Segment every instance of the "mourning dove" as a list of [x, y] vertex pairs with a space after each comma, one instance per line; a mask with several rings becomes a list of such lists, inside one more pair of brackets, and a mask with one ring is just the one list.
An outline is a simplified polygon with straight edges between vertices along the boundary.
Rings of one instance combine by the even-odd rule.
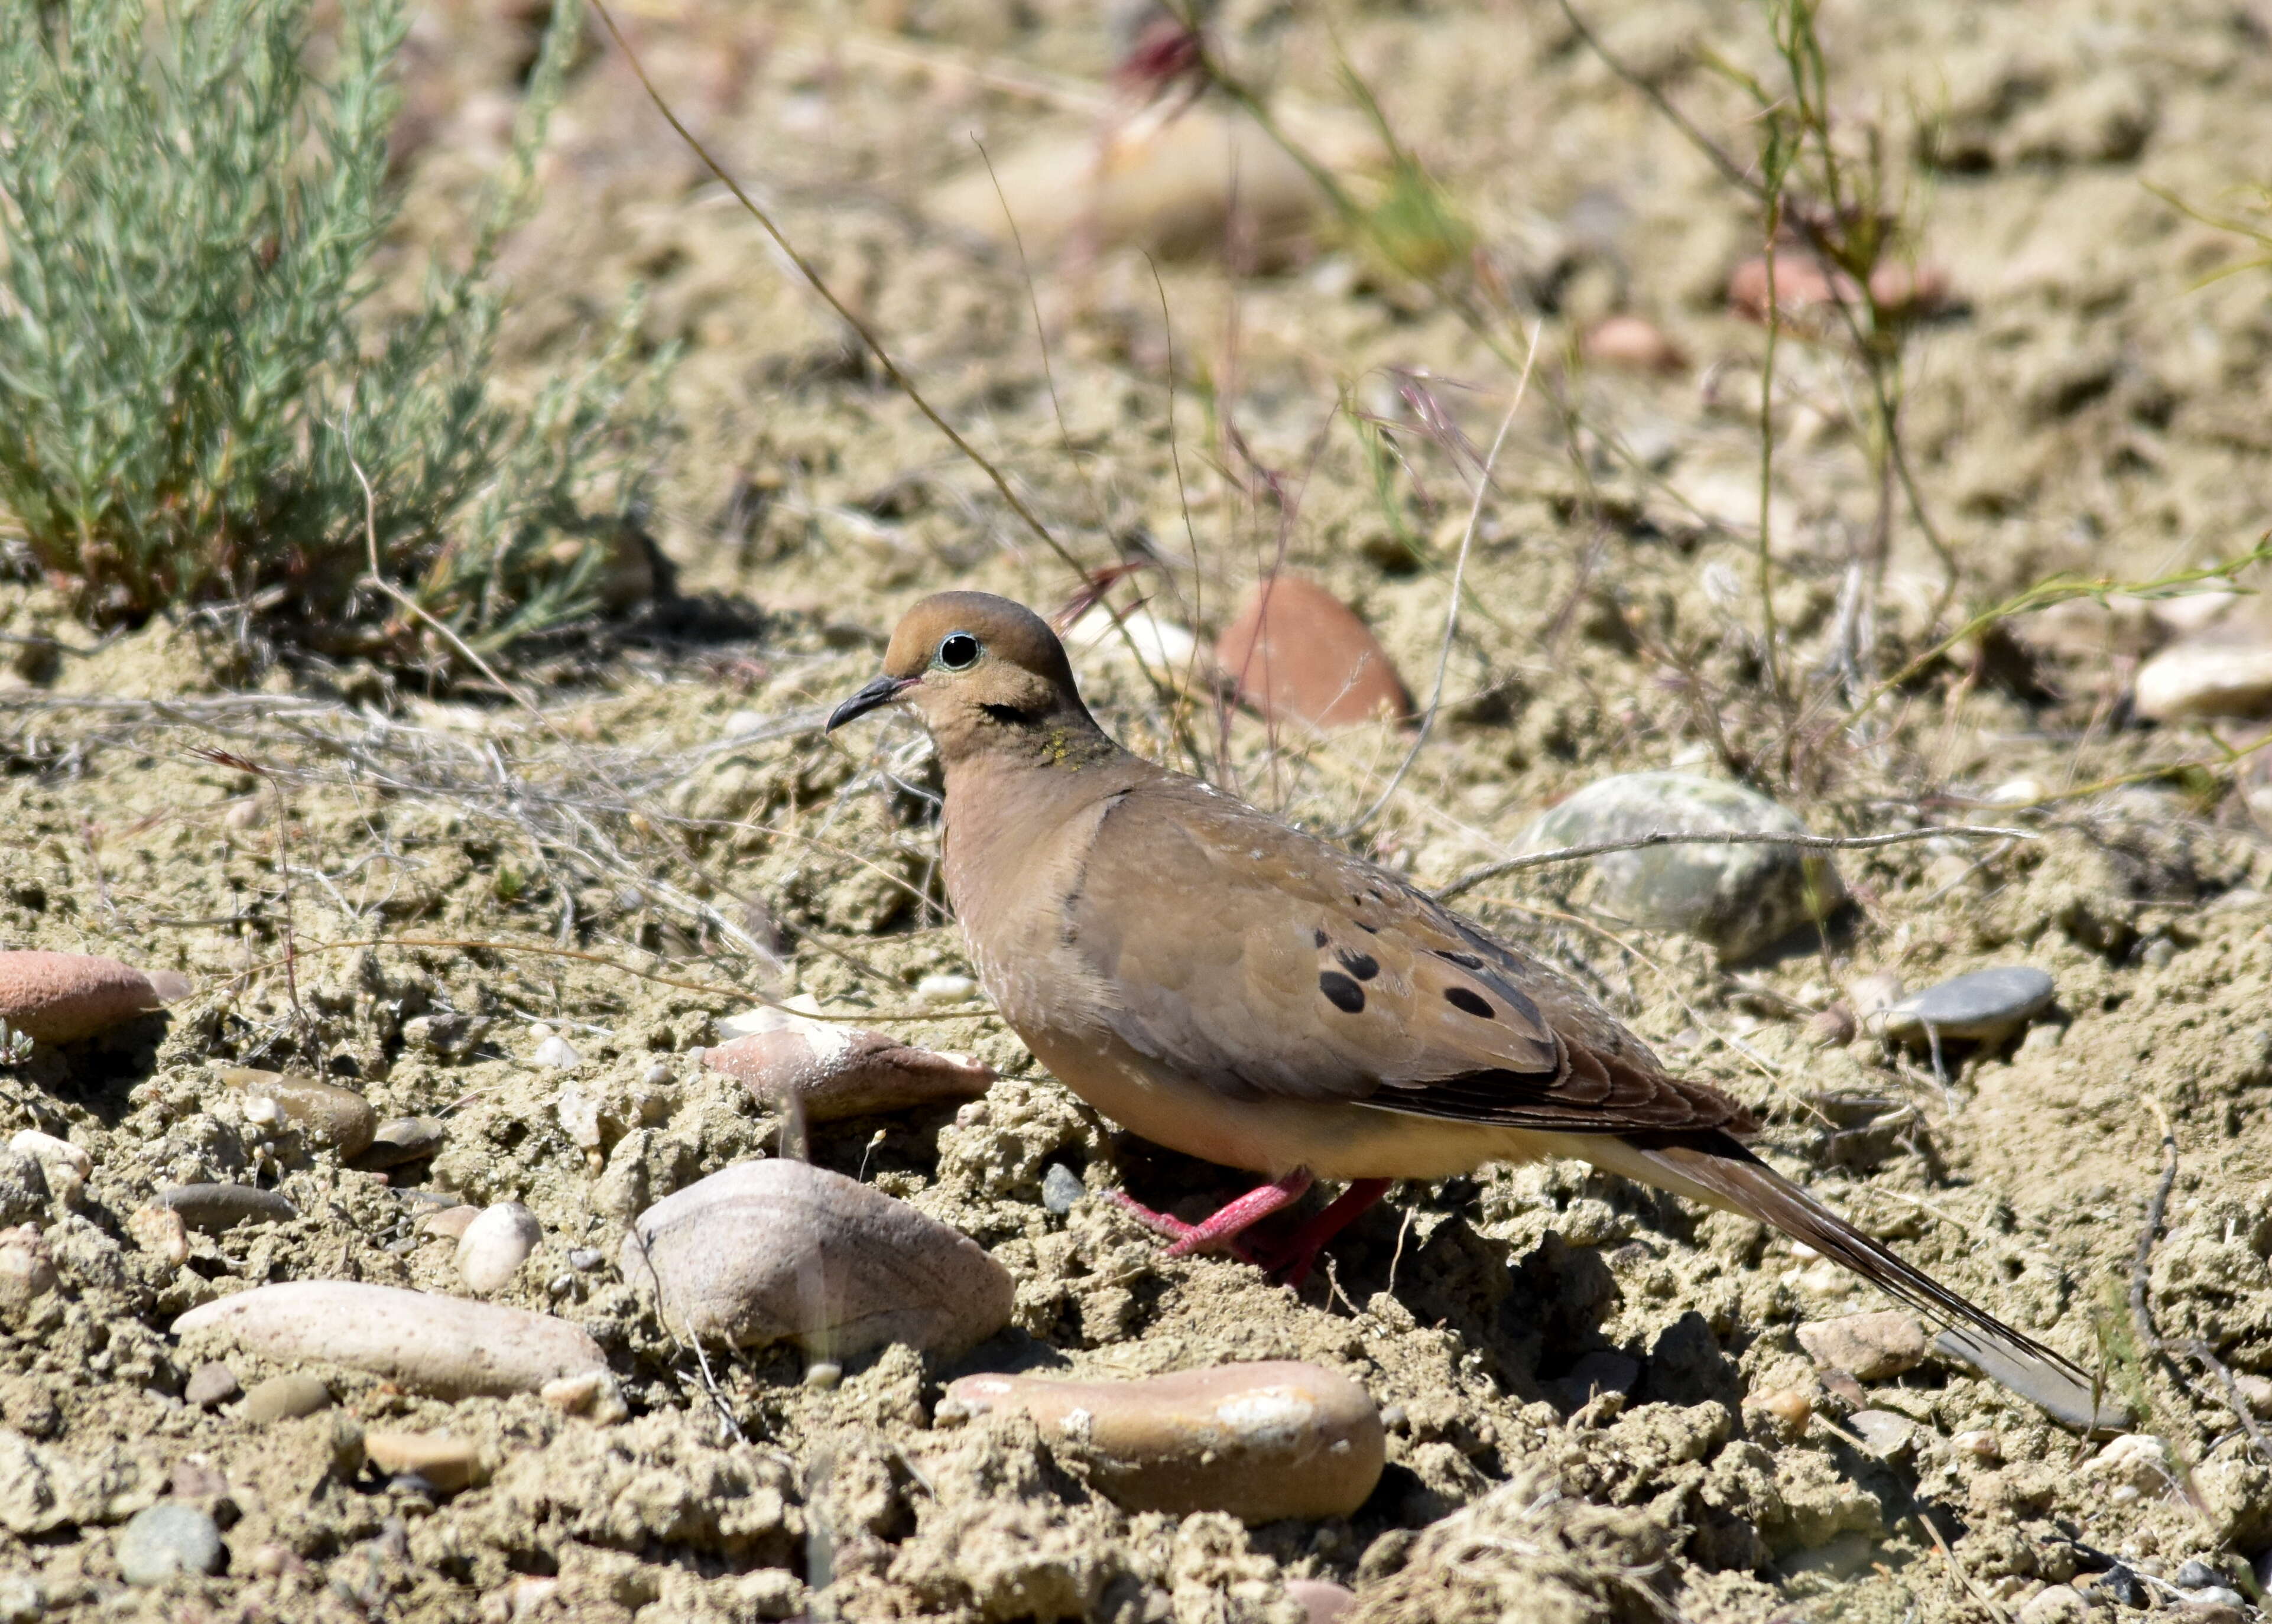
[[1006, 599], [959, 591], [926, 598], [900, 621], [878, 676], [836, 708], [831, 730], [888, 704], [911, 708], [929, 728], [945, 771], [944, 877], [981, 981], [1005, 1020], [1048, 1069], [1111, 1120], [1156, 1144], [1271, 1180], [1196, 1225], [1125, 1203], [1185, 1253], [1222, 1246], [1324, 1178], [1351, 1182], [1279, 1253], [1297, 1278], [1319, 1247], [1400, 1180], [1439, 1181], [1491, 1163], [1570, 1158], [1775, 1226], [1948, 1327], [1955, 1352], [2073, 1425], [2112, 1425], [2080, 1369], [1907, 1263], [1770, 1168], [1738, 1142], [1758, 1126], [1744, 1106], [1708, 1085], [1671, 1076], [1641, 1040], [1572, 982], [1387, 872], [1206, 784], [1132, 755], [1104, 733], [1084, 706], [1061, 642], [1041, 617]]

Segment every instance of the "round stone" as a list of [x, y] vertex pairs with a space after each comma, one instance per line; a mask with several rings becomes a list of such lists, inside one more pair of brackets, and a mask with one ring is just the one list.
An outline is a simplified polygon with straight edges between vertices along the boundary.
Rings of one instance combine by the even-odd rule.
[[2051, 1004], [2056, 994], [2052, 977], [2030, 966], [2004, 966], [1972, 972], [1937, 985], [1895, 1003], [1883, 1013], [1883, 1030], [1891, 1038], [1927, 1043], [1934, 1033], [1942, 1040], [1994, 1041], [2020, 1028]]
[[333, 1399], [328, 1389], [320, 1379], [304, 1374], [294, 1373], [275, 1376], [257, 1383], [246, 1396], [242, 1412], [246, 1422], [261, 1425], [311, 1415], [330, 1406]]
[[184, 1402], [201, 1408], [212, 1409], [237, 1397], [242, 1389], [237, 1377], [226, 1363], [212, 1361], [199, 1366], [189, 1377], [183, 1390]]
[[2172, 1581], [2180, 1590], [2199, 1590], [2223, 1584], [2225, 1577], [2213, 1568], [2198, 1559], [2189, 1559], [2179, 1567]]
[[[1697, 844], [1675, 842], [1600, 855], [1589, 866], [1600, 884], [1599, 900], [1606, 909], [1645, 927], [1685, 934], [1708, 943], [1724, 962], [1754, 957], [1805, 925], [1825, 918], [1844, 900], [1844, 890], [1828, 860], [1794, 846], [1769, 844]], [[1664, 834], [1805, 834], [1804, 823], [1790, 810], [1739, 785], [1673, 772], [1640, 772], [1603, 779], [1579, 791], [1537, 821], [1522, 841], [1527, 853], [1600, 845]]]
[[223, 1554], [220, 1531], [213, 1519], [201, 1509], [178, 1501], [161, 1501], [137, 1514], [124, 1527], [115, 1550], [121, 1574], [129, 1583], [139, 1586], [157, 1585], [178, 1574], [209, 1575], [219, 1570]]

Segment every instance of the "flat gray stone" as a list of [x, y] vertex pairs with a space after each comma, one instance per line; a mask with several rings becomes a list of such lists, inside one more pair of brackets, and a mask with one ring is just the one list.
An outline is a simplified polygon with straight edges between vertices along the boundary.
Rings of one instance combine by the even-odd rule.
[[2056, 989], [2052, 975], [2030, 966], [2002, 966], [1968, 973], [1919, 992], [1891, 1006], [1883, 1013], [1883, 1030], [1888, 1037], [1923, 1043], [1934, 1032], [1943, 1040], [1994, 1041], [2020, 1028], [2052, 1002]]
[[[1670, 843], [1592, 859], [1603, 907], [1646, 927], [1689, 935], [1711, 945], [1724, 962], [1755, 957], [1801, 927], [1828, 916], [1845, 898], [1843, 887], [1827, 857], [1793, 846], [1766, 844], [1708, 845]], [[1522, 840], [1526, 853], [1599, 844], [1663, 833], [1807, 833], [1797, 816], [1765, 797], [1733, 783], [1672, 772], [1641, 772], [1605, 778], [1578, 792], [1537, 821]]]
[[1051, 1213], [1060, 1215], [1067, 1213], [1087, 1193], [1080, 1177], [1063, 1163], [1052, 1163], [1046, 1168], [1042, 1186], [1043, 1205]]
[[176, 1211], [187, 1227], [206, 1233], [220, 1233], [245, 1222], [286, 1222], [298, 1217], [296, 1207], [281, 1195], [253, 1186], [228, 1183], [212, 1183], [174, 1187], [158, 1193], [152, 1204]]
[[1847, 1419], [1847, 1427], [1872, 1453], [1882, 1458], [1893, 1459], [1907, 1452], [1916, 1442], [1917, 1424], [1895, 1412], [1875, 1409], [1857, 1411]]
[[156, 1503], [138, 1513], [124, 1526], [114, 1552], [122, 1575], [131, 1585], [157, 1585], [179, 1574], [208, 1575], [218, 1572], [222, 1558], [221, 1533], [212, 1516], [191, 1505], [171, 1501]]
[[183, 1396], [185, 1402], [201, 1408], [211, 1409], [235, 1398], [242, 1390], [238, 1378], [227, 1364], [218, 1361], [210, 1361], [200, 1366], [191, 1374], [185, 1384]]

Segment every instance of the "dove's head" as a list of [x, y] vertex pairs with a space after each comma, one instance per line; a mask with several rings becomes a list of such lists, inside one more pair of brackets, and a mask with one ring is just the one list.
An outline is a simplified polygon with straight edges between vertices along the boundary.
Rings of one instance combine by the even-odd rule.
[[883, 674], [844, 701], [828, 719], [832, 730], [888, 703], [909, 706], [921, 717], [948, 762], [998, 745], [1029, 745], [1054, 732], [1096, 732], [1078, 691], [1063, 644], [1043, 618], [1010, 600], [978, 592], [947, 592], [923, 599], [902, 615], [885, 655]]

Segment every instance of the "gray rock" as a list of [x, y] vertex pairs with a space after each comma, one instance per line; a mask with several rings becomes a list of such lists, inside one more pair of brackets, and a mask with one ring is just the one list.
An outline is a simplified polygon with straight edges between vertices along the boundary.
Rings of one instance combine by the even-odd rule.
[[1042, 1185], [1043, 1205], [1051, 1213], [1060, 1215], [1067, 1213], [1087, 1193], [1083, 1181], [1070, 1167], [1061, 1163], [1052, 1163], [1046, 1168]]
[[623, 1245], [618, 1267], [636, 1290], [657, 1293], [662, 1315], [678, 1332], [746, 1347], [791, 1339], [818, 1356], [839, 1360], [895, 1342], [949, 1353], [965, 1351], [1007, 1324], [1014, 1297], [1008, 1272], [966, 1236], [871, 1187], [803, 1162], [771, 1159], [730, 1166], [640, 1212]]
[[[1592, 862], [1603, 906], [1647, 927], [1685, 933], [1711, 945], [1724, 962], [1756, 956], [1802, 926], [1826, 917], [1844, 900], [1845, 891], [1828, 860], [1794, 847], [1762, 844], [1725, 845], [1668, 844], [1596, 857]], [[1789, 810], [1738, 785], [1672, 772], [1642, 772], [1606, 778], [1581, 790], [1537, 821], [1523, 839], [1526, 852], [1590, 845], [1663, 833], [1806, 833], [1804, 824]]]
[[2224, 1584], [2224, 1576], [2208, 1564], [2197, 1559], [2189, 1559], [2181, 1565], [2173, 1577], [2173, 1582], [2179, 1588], [2187, 1590], [2199, 1590]]
[[137, 1514], [124, 1527], [114, 1551], [121, 1573], [129, 1583], [139, 1586], [156, 1585], [179, 1574], [210, 1575], [220, 1570], [223, 1552], [220, 1531], [212, 1516], [192, 1506], [171, 1501], [159, 1502]]
[[2192, 1592], [2188, 1598], [2188, 1608], [2195, 1610], [2190, 1615], [2198, 1618], [2208, 1616], [2210, 1609], [2231, 1609], [2232, 1617], [2239, 1617], [2239, 1611], [2246, 1605], [2246, 1600], [2240, 1593], [2227, 1586], [2208, 1586]]
[[445, 1136], [445, 1126], [439, 1119], [422, 1116], [392, 1119], [377, 1125], [371, 1142], [356, 1161], [357, 1167], [368, 1171], [385, 1171], [405, 1164], [430, 1158], [441, 1149]]
[[221, 1081], [243, 1093], [248, 1105], [256, 1100], [267, 1100], [284, 1121], [311, 1142], [332, 1148], [343, 1158], [355, 1158], [370, 1146], [377, 1121], [375, 1111], [364, 1097], [353, 1090], [310, 1077], [285, 1075], [251, 1068], [235, 1068], [222, 1072]]
[[272, 1377], [257, 1383], [247, 1395], [241, 1412], [249, 1424], [262, 1425], [312, 1415], [331, 1406], [334, 1399], [324, 1382], [306, 1374], [292, 1373]]
[[213, 1183], [178, 1186], [158, 1193], [152, 1204], [176, 1211], [187, 1227], [206, 1233], [220, 1233], [245, 1222], [287, 1222], [299, 1216], [295, 1206], [281, 1195], [249, 1185]]
[[186, 1381], [183, 1396], [185, 1403], [205, 1409], [211, 1409], [236, 1398], [242, 1390], [238, 1378], [226, 1363], [210, 1361], [198, 1367]]
[[1882, 1458], [1893, 1459], [1906, 1453], [1916, 1444], [1917, 1424], [1894, 1412], [1872, 1409], [1857, 1411], [1849, 1417], [1846, 1425], [1870, 1452]]
[[1914, 995], [1887, 1009], [1882, 1018], [1884, 1032], [1889, 1037], [1914, 1043], [1928, 1043], [1935, 1032], [1941, 1040], [1997, 1040], [2022, 1026], [2052, 1002], [2056, 990], [2052, 976], [2030, 966], [2001, 966], [1965, 974]]
[[2208, 718], [2257, 718], [2272, 710], [2272, 644], [2260, 640], [2240, 641], [2213, 636], [2174, 644], [2144, 663], [2134, 678], [2134, 704], [2139, 715], [2159, 722]]
[[604, 1255], [594, 1248], [579, 1248], [568, 1251], [567, 1258], [570, 1267], [579, 1272], [589, 1272], [600, 1267], [604, 1261]]

